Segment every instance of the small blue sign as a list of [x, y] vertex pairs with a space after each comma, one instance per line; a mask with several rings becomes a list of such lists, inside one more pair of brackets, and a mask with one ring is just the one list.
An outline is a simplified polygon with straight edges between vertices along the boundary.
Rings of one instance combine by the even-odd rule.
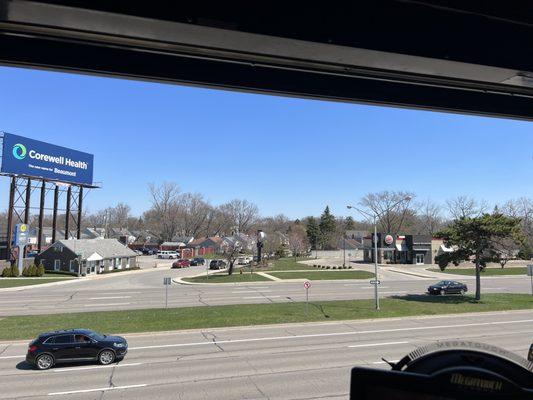
[[93, 181], [93, 169], [94, 155], [71, 149], [8, 133], [4, 133], [2, 163], [0, 170], [2, 173], [20, 175], [78, 184], [92, 185]]
[[29, 242], [29, 225], [20, 223], [15, 225], [14, 238], [13, 242], [14, 246], [26, 246]]

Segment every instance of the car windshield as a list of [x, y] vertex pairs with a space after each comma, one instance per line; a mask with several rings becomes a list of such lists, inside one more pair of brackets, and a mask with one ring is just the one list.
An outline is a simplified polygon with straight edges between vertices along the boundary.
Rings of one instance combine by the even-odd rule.
[[[363, 1], [341, 8], [327, 2], [315, 18], [278, 12], [191, 18], [158, 8], [157, 2], [0, 1], [0, 368], [6, 378], [0, 398], [265, 399], [348, 399], [351, 367], [387, 370], [411, 352], [431, 344], [462, 339], [500, 347], [518, 357], [527, 358], [533, 331], [533, 129], [533, 62], [531, 13], [503, 3], [504, 12], [496, 17], [493, 7], [460, 2], [451, 7], [436, 5], [447, 1], [390, 1], [392, 10], [413, 9], [413, 20], [406, 21], [382, 6], [365, 15]], [[478, 27], [493, 23], [518, 33], [514, 40], [481, 34]], [[441, 24], [415, 17], [420, 9], [442, 17]], [[179, 2], [163, 2], [175, 12]], [[455, 24], [443, 23], [452, 14]], [[49, 336], [63, 338], [42, 343]]]

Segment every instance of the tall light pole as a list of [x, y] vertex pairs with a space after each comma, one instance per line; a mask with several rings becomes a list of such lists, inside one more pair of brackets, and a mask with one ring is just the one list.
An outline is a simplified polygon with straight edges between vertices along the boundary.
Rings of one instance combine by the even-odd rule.
[[411, 200], [411, 196], [406, 196], [385, 210], [381, 213], [370, 213], [351, 205], [347, 205], [347, 209], [354, 209], [360, 213], [373, 220], [374, 230], [373, 243], [374, 241], [374, 271], [375, 269], [374, 286], [375, 309], [380, 310], [379, 292], [378, 285], [378, 248], [377, 244], [378, 240], [377, 233], [377, 219], [386, 212], [390, 211], [400, 204], [405, 201], [408, 202]]

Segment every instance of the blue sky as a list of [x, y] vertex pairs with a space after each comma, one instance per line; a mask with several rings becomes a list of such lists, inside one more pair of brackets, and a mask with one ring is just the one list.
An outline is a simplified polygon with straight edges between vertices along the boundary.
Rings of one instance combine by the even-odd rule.
[[[366, 193], [384, 190], [409, 190], [416, 193], [419, 200], [430, 198], [438, 202], [459, 195], [466, 194], [493, 204], [512, 198], [533, 195], [533, 124], [527, 122], [430, 112], [259, 95], [89, 76], [0, 67], [0, 130], [41, 140], [95, 154], [95, 180], [103, 183], [103, 189], [91, 191], [85, 204], [91, 212], [122, 201], [129, 204], [137, 216], [150, 206], [147, 185], [151, 182], [175, 181], [185, 191], [201, 193], [215, 205], [236, 198], [242, 198], [257, 203], [263, 215], [283, 213], [291, 217], [318, 215], [327, 204], [336, 215], [347, 215], [345, 204], [355, 202]], [[7, 206], [8, 179], [0, 176], [0, 209]]]

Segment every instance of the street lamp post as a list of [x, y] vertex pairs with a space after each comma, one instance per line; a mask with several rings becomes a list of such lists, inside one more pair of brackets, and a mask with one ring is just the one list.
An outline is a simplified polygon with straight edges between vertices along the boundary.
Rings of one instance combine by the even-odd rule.
[[380, 310], [379, 290], [378, 285], [379, 277], [378, 272], [378, 248], [377, 244], [378, 240], [377, 231], [377, 219], [382, 215], [387, 212], [392, 210], [402, 202], [411, 200], [411, 196], [406, 196], [385, 210], [381, 214], [375, 213], [371, 214], [354, 206], [350, 205], [347, 206], [348, 209], [354, 209], [360, 213], [373, 220], [374, 230], [373, 240], [374, 244], [374, 272], [375, 270], [374, 285], [375, 309]]

